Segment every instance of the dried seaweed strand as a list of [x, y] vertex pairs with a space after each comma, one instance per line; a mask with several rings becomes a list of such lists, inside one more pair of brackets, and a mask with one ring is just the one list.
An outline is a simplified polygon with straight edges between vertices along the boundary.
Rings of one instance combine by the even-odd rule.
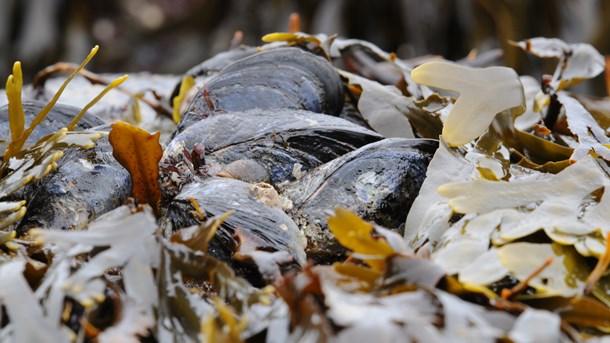
[[187, 198], [187, 199], [192, 205], [194, 209], [194, 211], [191, 211], [192, 214], [198, 218], [196, 219], [203, 220], [207, 217], [206, 216], [205, 213], [202, 211], [196, 199], [192, 197]]
[[291, 13], [289, 17], [288, 32], [293, 33], [300, 32], [301, 21], [300, 16], [298, 13], [294, 12], [292, 13]]
[[[79, 65], [75, 63], [63, 62], [59, 62], [46, 67], [38, 72], [34, 77], [32, 81], [32, 87], [35, 89], [43, 88], [48, 78], [55, 74], [62, 72], [71, 73], [78, 69]], [[90, 71], [83, 68], [79, 71], [79, 75], [80, 75], [87, 79], [91, 84], [96, 84], [105, 85], [108, 83], [98, 75]]]
[[93, 339], [99, 336], [99, 335], [102, 331], [98, 328], [89, 322], [85, 316], [81, 321], [81, 325], [84, 331], [85, 336], [91, 339]]
[[589, 294], [593, 289], [595, 285], [603, 275], [608, 268], [610, 264], [610, 231], [606, 237], [606, 242], [605, 251], [600, 257], [594, 269], [591, 273], [586, 280], [586, 285], [584, 290], [584, 294]]
[[507, 300], [511, 298], [526, 289], [526, 288], [531, 280], [538, 275], [554, 261], [554, 259], [551, 255], [551, 257], [547, 258], [544, 263], [535, 270], [527, 277], [516, 285], [510, 289], [503, 289], [501, 293], [501, 297], [503, 300]]
[[[52, 75], [61, 72], [75, 72], [78, 68], [77, 64], [61, 62], [47, 67], [40, 71], [33, 79], [32, 84], [34, 88], [38, 88], [43, 87], [46, 80], [48, 78]], [[159, 101], [154, 101], [150, 99], [142, 97], [136, 97], [141, 101], [147, 105], [160, 115], [170, 118], [173, 118], [173, 112], [170, 108]], [[92, 84], [109, 85], [109, 82], [99, 75], [90, 71], [82, 69], [77, 72]], [[129, 96], [131, 98], [133, 98], [137, 95], [126, 89], [117, 86], [117, 90]]]

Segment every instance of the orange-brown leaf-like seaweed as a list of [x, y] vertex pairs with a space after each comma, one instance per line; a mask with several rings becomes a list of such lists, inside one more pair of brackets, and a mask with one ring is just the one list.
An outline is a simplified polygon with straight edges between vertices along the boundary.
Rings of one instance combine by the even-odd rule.
[[144, 130], [124, 122], [118, 122], [113, 124], [109, 136], [109, 141], [113, 148], [113, 155], [120, 164], [127, 169], [130, 174], [132, 181], [132, 195], [140, 205], [144, 203], [150, 204], [157, 214], [160, 198], [160, 189], [158, 183], [158, 164], [162, 155], [162, 149], [159, 141], [160, 133], [150, 134]]

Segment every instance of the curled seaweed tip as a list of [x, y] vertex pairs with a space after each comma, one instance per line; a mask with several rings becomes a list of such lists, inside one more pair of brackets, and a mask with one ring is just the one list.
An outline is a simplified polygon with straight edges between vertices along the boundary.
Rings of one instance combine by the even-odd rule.
[[[21, 72], [20, 63], [16, 63], [13, 69], [13, 75], [9, 76], [7, 83], [7, 96], [10, 92], [9, 101], [9, 108], [13, 107], [12, 113], [9, 117], [11, 124], [11, 140], [4, 154], [2, 171], [6, 170], [8, 160], [22, 150], [27, 139], [33, 131], [44, 119], [54, 106], [70, 81], [77, 75], [80, 70], [84, 68], [95, 55], [100, 47], [96, 45], [76, 71], [75, 71], [67, 78], [51, 100], [38, 114], [31, 123], [29, 127], [18, 136], [13, 135], [14, 132], [19, 132], [20, 130], [13, 131], [13, 126], [17, 127], [21, 121], [25, 121], [21, 99], [21, 86], [23, 81]], [[13, 80], [9, 88], [9, 81]]]

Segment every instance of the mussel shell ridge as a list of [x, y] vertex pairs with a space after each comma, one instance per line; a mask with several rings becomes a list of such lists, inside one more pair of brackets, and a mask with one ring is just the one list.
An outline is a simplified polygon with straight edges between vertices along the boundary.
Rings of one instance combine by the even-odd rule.
[[256, 108], [265, 109], [302, 109], [318, 113], [338, 115], [343, 107], [343, 87], [339, 75], [329, 62], [308, 52], [295, 48], [282, 48], [262, 52], [249, 56], [227, 66], [205, 83], [202, 90], [197, 94], [178, 127], [178, 133], [197, 121], [217, 112], [230, 112], [243, 111]]
[[391, 229], [397, 229], [405, 220], [407, 214], [424, 180], [428, 164], [438, 145], [437, 141], [424, 139], [410, 139], [394, 138], [372, 143], [332, 161], [310, 172], [301, 180], [288, 184], [283, 190], [283, 195], [291, 199], [293, 203], [292, 216], [307, 238], [307, 255], [319, 262], [331, 261], [337, 256], [341, 256], [344, 252], [327, 227], [328, 211], [340, 207], [347, 208], [366, 220]]
[[284, 109], [280, 110], [264, 110], [256, 109], [251, 111], [228, 113], [206, 118], [193, 125], [174, 138], [165, 152], [173, 151], [171, 145], [182, 141], [188, 150], [192, 150], [196, 144], [202, 144], [205, 148], [206, 160], [209, 164], [212, 158], [219, 163], [226, 164], [242, 159], [252, 159], [264, 166], [268, 171], [272, 184], [276, 185], [287, 180], [296, 180], [292, 172], [298, 167], [304, 172], [365, 145], [383, 139], [381, 135], [340, 118], [299, 110]]

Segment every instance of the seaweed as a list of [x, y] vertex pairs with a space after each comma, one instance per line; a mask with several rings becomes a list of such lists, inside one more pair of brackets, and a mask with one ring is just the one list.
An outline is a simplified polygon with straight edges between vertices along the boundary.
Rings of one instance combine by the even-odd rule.
[[109, 136], [109, 141], [113, 148], [113, 155], [117, 161], [129, 171], [133, 185], [132, 194], [136, 201], [141, 204], [150, 204], [157, 215], [159, 211], [159, 204], [161, 197], [161, 192], [158, 184], [159, 170], [159, 162], [162, 156], [162, 148], [159, 142], [160, 133], [150, 134], [144, 130], [124, 122], [118, 122], [113, 124]]
[[[73, 147], [92, 148], [95, 140], [99, 139], [104, 134], [97, 132], [73, 132], [79, 119], [85, 114], [86, 110], [95, 104], [106, 93], [126, 80], [127, 76], [122, 77], [114, 81], [95, 98], [64, 128], [39, 140], [36, 144], [30, 147], [24, 147], [27, 139], [55, 105], [67, 85], [77, 74], [94, 56], [99, 49], [96, 45], [76, 71], [69, 76], [51, 100], [38, 114], [32, 121], [26, 130], [25, 125], [25, 117], [22, 104], [21, 95], [23, 82], [20, 62], [16, 62], [13, 67], [13, 74], [8, 77], [6, 90], [9, 103], [9, 122], [11, 130], [11, 138], [3, 154], [0, 166], [0, 199], [10, 196], [29, 183], [40, 180], [58, 166], [56, 162], [62, 156], [65, 149]], [[5, 228], [21, 219], [25, 214], [26, 210], [25, 203], [21, 202], [2, 202], [2, 219], [0, 223], [0, 229]]]

